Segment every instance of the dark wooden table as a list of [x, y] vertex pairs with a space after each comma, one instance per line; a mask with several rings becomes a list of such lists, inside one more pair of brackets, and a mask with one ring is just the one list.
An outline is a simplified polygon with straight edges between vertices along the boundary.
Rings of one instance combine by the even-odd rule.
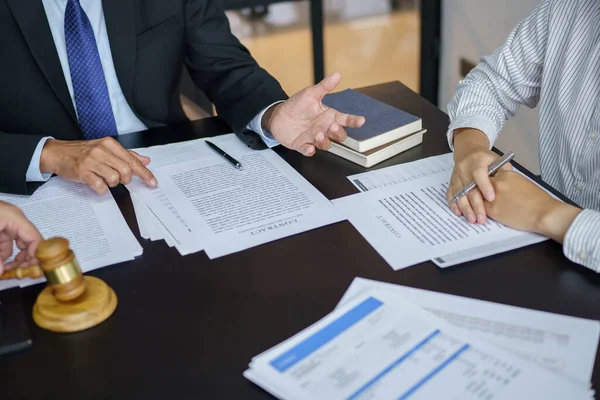
[[[600, 276], [565, 259], [558, 244], [548, 242], [445, 270], [427, 262], [395, 273], [347, 221], [211, 261], [203, 253], [182, 257], [163, 243], [143, 241], [144, 253], [138, 260], [98, 270], [90, 274], [102, 278], [113, 287], [119, 298], [119, 307], [112, 318], [97, 328], [77, 334], [53, 334], [37, 328], [29, 316], [29, 325], [34, 344], [32, 348], [0, 359], [0, 399], [219, 399], [270, 399], [269, 395], [243, 378], [242, 373], [252, 357], [303, 329], [333, 309], [353, 279], [358, 276], [540, 310], [600, 320]], [[422, 145], [382, 164], [378, 168], [448, 152], [445, 136], [448, 120], [446, 115], [401, 84], [397, 82], [360, 89], [364, 93], [419, 116], [429, 130]], [[364, 170], [333, 155], [320, 153], [310, 160], [280, 147], [277, 152], [330, 200], [356, 192], [345, 176]], [[170, 127], [121, 137], [123, 144], [132, 147], [155, 145], [229, 132], [228, 127], [216, 118], [187, 125]], [[131, 228], [138, 233], [132, 206], [126, 189], [117, 188], [114, 195]], [[31, 308], [40, 290], [39, 286], [24, 289], [25, 307]], [[600, 386], [598, 363], [592, 379], [597, 390]]]

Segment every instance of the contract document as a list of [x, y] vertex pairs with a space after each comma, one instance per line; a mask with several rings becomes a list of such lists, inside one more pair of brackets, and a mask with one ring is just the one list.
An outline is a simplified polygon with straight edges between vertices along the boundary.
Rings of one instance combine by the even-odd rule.
[[[151, 239], [164, 239], [168, 245], [173, 246], [183, 255], [194, 253], [204, 250], [205, 239], [206, 235], [197, 235], [193, 232], [175, 206], [166, 194], [162, 185], [157, 188], [152, 189], [147, 186], [140, 180], [136, 176], [127, 187], [131, 194], [133, 203], [136, 208], [136, 216], [141, 231]], [[158, 170], [153, 170], [156, 177]], [[202, 230], [203, 226], [197, 229]]]
[[[0, 200], [13, 204], [21, 208], [30, 221], [36, 226], [45, 239], [58, 236], [68, 239], [83, 272], [131, 260], [142, 254], [143, 250], [124, 219], [111, 193], [98, 195], [86, 185], [67, 181], [54, 176], [31, 196], [24, 196], [0, 194]], [[20, 281], [21, 287], [44, 281], [43, 278], [36, 280], [27, 279]]]
[[238, 170], [206, 146], [202, 153], [196, 152], [192, 160], [178, 162], [152, 170], [160, 183], [157, 189], [149, 189], [137, 181], [127, 186], [133, 195], [147, 206], [182, 247], [192, 252], [204, 249], [210, 258], [219, 257], [343, 220], [330, 202], [272, 150], [257, 151], [248, 148], [233, 135], [218, 136], [210, 140], [243, 164], [242, 170]]
[[491, 220], [485, 225], [471, 225], [462, 217], [456, 217], [449, 209], [446, 199], [446, 193], [453, 167], [452, 154], [447, 154], [348, 177], [351, 182], [364, 193], [333, 201], [340, 210], [393, 268], [397, 270], [425, 261], [431, 260], [441, 267], [447, 267], [544, 241], [548, 239], [540, 235], [513, 230]]
[[529, 362], [485, 341], [404, 300], [388, 290], [373, 289], [355, 297], [315, 324], [286, 341], [254, 358], [244, 376], [281, 399], [309, 400], [318, 399], [400, 399], [404, 400], [461, 399], [527, 400], [532, 399], [557, 400], [592, 399], [592, 392], [583, 385]]
[[360, 278], [356, 278], [338, 305], [341, 306], [364, 293], [374, 289], [387, 289], [403, 299], [432, 313], [466, 332], [474, 334], [491, 343], [544, 367], [570, 377], [589, 387], [592, 376], [600, 334], [600, 322], [527, 309], [397, 285]]
[[139, 228], [141, 237], [147, 239], [154, 241], [159, 240], [165, 240], [170, 247], [174, 247], [174, 240], [160, 222], [146, 205], [135, 196], [131, 196], [131, 198]]
[[431, 157], [407, 163], [401, 164], [350, 176], [348, 178], [356, 188], [362, 192], [370, 191], [396, 185], [400, 183], [407, 182], [438, 174], [445, 174], [449, 177], [452, 172], [454, 166], [453, 157], [453, 153], [448, 153], [443, 155]]
[[[135, 177], [133, 182], [127, 186], [130, 191], [141, 237], [154, 241], [163, 239], [171, 247], [175, 247], [182, 256], [204, 250], [204, 243], [194, 235], [171, 204], [169, 199], [160, 188], [151, 190]], [[206, 144], [204, 138], [195, 140], [143, 148], [133, 149], [134, 151], [151, 159], [150, 169], [154, 171], [163, 167], [215, 155]], [[211, 138], [213, 142], [220, 146], [232, 141], [238, 140], [234, 133]], [[155, 207], [153, 211], [149, 209], [144, 201], [139, 199], [143, 196], [148, 202], [163, 204], [159, 208]], [[171, 231], [166, 226], [164, 221], [169, 221]], [[160, 218], [153, 212], [159, 212]]]
[[[151, 193], [140, 180], [135, 179], [128, 187], [130, 191], [141, 237], [154, 241], [163, 240], [171, 247], [175, 247], [181, 254], [185, 255], [203, 250], [203, 244], [193, 236], [184, 223], [177, 231], [177, 238], [170, 232], [159, 218], [146, 206], [145, 202], [140, 200], [140, 192], [146, 192], [146, 196], [154, 201], [164, 204], [167, 208], [172, 210], [168, 199], [159, 188]], [[155, 170], [162, 167], [205, 157], [210, 155], [210, 150], [205, 143], [205, 138], [196, 140], [144, 148], [133, 149], [134, 151], [151, 159], [150, 169]], [[218, 136], [212, 140], [218, 143], [229, 141], [234, 134]], [[178, 218], [177, 213], [171, 215], [163, 215], [163, 219]]]

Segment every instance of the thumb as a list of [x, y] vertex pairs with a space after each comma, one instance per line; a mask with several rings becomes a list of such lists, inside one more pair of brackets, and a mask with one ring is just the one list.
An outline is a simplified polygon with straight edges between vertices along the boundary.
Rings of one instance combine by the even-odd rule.
[[500, 168], [500, 171], [512, 171], [513, 169], [513, 167], [511, 163], [508, 163], [504, 165]]
[[320, 100], [322, 100], [327, 94], [335, 89], [341, 81], [342, 77], [339, 72], [335, 72], [324, 78], [321, 82], [309, 88], [309, 93]]
[[4, 265], [2, 260], [0, 258], [0, 277], [4, 272]]

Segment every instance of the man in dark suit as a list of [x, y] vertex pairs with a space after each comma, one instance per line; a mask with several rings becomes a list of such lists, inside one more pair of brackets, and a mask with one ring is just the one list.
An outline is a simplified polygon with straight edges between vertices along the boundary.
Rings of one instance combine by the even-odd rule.
[[333, 140], [342, 141], [345, 137], [344, 127], [359, 127], [365, 118], [339, 113], [324, 106], [320, 100], [340, 82], [339, 73], [288, 98], [276, 80], [260, 68], [248, 52], [231, 33], [227, 19], [217, 0], [0, 0], [0, 29], [2, 62], [0, 68], [0, 192], [30, 193], [53, 174], [72, 180], [86, 183], [99, 193], [131, 180], [132, 174], [139, 176], [151, 187], [158, 183], [146, 167], [150, 160], [122, 148], [112, 137], [122, 134], [185, 121], [179, 95], [180, 76], [185, 64], [195, 83], [214, 103], [219, 114], [247, 144], [253, 147], [281, 144], [309, 156], [318, 148], [327, 149]]

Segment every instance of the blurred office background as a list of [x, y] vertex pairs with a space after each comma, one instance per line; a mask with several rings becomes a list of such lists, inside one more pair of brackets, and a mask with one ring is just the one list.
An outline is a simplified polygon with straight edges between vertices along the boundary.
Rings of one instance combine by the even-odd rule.
[[[493, 0], [307, 0], [303, 1], [283, 0], [221, 0], [227, 12], [233, 32], [248, 48], [261, 65], [277, 78], [287, 92], [291, 94], [313, 83], [316, 75], [340, 71], [343, 75], [343, 81], [339, 89], [354, 88], [398, 80], [440, 107], [444, 111], [459, 81], [482, 56], [490, 53], [503, 42], [516, 24], [531, 12], [539, 0], [500, 2]], [[536, 173], [539, 172], [537, 142], [537, 112], [522, 108], [516, 118], [509, 122], [497, 146], [503, 150], [513, 149], [517, 155], [517, 160]], [[323, 49], [314, 48], [313, 35], [320, 32], [314, 22], [322, 5]], [[322, 71], [318, 71], [319, 59], [315, 64], [314, 49], [318, 57], [322, 57]]]
[[[324, 54], [325, 74], [337, 71], [343, 72], [343, 87], [361, 87], [399, 79], [414, 90], [419, 88], [419, 63], [420, 25], [419, 0], [323, 0], [324, 32]], [[278, 2], [269, 6], [227, 12], [233, 32], [248, 48], [261, 65], [277, 78], [288, 93], [293, 93], [313, 83], [313, 63], [310, 1]]]

